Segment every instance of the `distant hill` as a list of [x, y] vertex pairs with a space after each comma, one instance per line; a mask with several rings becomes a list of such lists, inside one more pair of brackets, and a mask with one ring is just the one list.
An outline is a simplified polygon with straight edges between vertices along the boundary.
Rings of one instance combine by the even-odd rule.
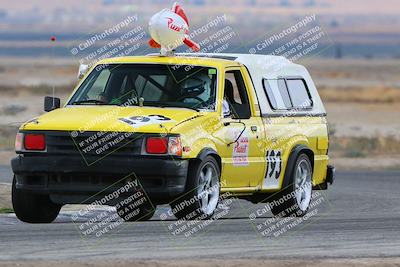
[[[182, 2], [193, 22], [200, 22], [216, 14], [227, 14], [234, 24], [246, 23], [244, 24], [283, 23], [287, 18], [306, 14], [315, 13], [329, 26], [334, 26], [338, 31], [351, 32], [355, 31], [362, 32], [400, 32], [400, 5], [398, 0], [387, 0], [383, 1], [369, 0], [256, 0], [187, 0]], [[147, 21], [150, 16], [161, 9], [170, 7], [173, 1], [153, 0], [140, 1], [126, 0], [60, 0], [56, 1], [40, 0], [20, 1], [0, 0], [0, 31], [10, 30], [23, 31], [59, 30], [66, 31], [85, 31], [118, 21], [122, 16], [132, 13], [138, 13], [143, 21]]]
[[[385, 54], [395, 57], [400, 57], [400, 41], [398, 37], [400, 33], [400, 7], [399, 0], [386, 0], [382, 1], [370, 0], [217, 0], [186, 0], [181, 2], [189, 16], [191, 29], [196, 29], [208, 23], [217, 16], [227, 15], [227, 22], [244, 42], [260, 39], [273, 32], [287, 28], [307, 15], [316, 14], [317, 24], [324, 28], [329, 34], [334, 43], [339, 44], [331, 54], [343, 55], [354, 54], [365, 56], [371, 56]], [[53, 1], [43, 0], [17, 1], [0, 0], [0, 50], [0, 54], [12, 55], [24, 52], [19, 47], [28, 49], [27, 54], [48, 53], [46, 48], [50, 45], [48, 39], [50, 35], [58, 35], [64, 46], [68, 48], [70, 42], [108, 29], [128, 16], [137, 14], [139, 19], [135, 23], [147, 30], [147, 23], [152, 14], [164, 8], [169, 8], [173, 1], [155, 0], [138, 1], [130, 0], [62, 0]]]

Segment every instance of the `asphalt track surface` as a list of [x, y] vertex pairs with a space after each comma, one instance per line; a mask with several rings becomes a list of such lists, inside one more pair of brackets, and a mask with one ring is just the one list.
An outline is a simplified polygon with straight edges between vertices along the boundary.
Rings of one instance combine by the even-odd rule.
[[[267, 213], [251, 221], [249, 216], [258, 210], [262, 210], [263, 204], [254, 205], [245, 201], [234, 200], [230, 205], [225, 206], [226, 216], [205, 226], [196, 233], [187, 237], [181, 234], [173, 235], [171, 229], [175, 229], [176, 220], [169, 218], [165, 221], [160, 220], [160, 214], [168, 210], [167, 206], [159, 207], [155, 216], [148, 222], [123, 223], [114, 230], [100, 237], [82, 235], [78, 227], [88, 221], [95, 214], [100, 213], [106, 209], [98, 209], [90, 216], [83, 216], [72, 222], [74, 212], [63, 209], [60, 215], [54, 223], [34, 225], [19, 222], [13, 214], [0, 215], [0, 261], [63, 260], [142, 260], [195, 259], [300, 259], [384, 257], [400, 257], [400, 171], [368, 172], [354, 171], [352, 172], [338, 172], [335, 184], [326, 191], [319, 191], [320, 195], [313, 199], [319, 202], [312, 211], [314, 215], [290, 228], [286, 227], [283, 219], [273, 222], [267, 222], [271, 215]], [[273, 231], [262, 234], [260, 225], [279, 226]], [[287, 228], [286, 232], [276, 235], [281, 230]]]

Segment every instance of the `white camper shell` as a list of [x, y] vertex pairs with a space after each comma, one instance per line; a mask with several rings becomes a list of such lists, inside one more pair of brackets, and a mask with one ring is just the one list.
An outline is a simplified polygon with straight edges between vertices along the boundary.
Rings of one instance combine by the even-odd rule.
[[[248, 70], [253, 83], [259, 104], [261, 113], [264, 117], [287, 116], [326, 116], [326, 112], [314, 83], [307, 69], [303, 66], [292, 62], [285, 58], [280, 56], [241, 54], [234, 54], [228, 53], [222, 54], [192, 53], [186, 53], [184, 54], [176, 54], [179, 56], [202, 57], [211, 58], [216, 58], [235, 61], [244, 65]], [[290, 106], [286, 105], [279, 89], [280, 84], [286, 84], [294, 80], [302, 80], [309, 97], [310, 102], [306, 102], [302, 105], [294, 105]]]

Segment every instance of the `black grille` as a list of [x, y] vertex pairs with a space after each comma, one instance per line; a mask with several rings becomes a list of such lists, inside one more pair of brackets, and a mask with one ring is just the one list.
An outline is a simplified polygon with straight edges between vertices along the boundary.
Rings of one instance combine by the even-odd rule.
[[75, 138], [71, 132], [45, 132], [46, 137], [47, 151], [48, 154], [80, 154], [83, 156], [99, 156], [99, 157], [112, 154], [114, 156], [123, 156], [140, 155], [142, 146], [143, 134], [127, 133], [99, 132], [91, 132], [79, 133]]

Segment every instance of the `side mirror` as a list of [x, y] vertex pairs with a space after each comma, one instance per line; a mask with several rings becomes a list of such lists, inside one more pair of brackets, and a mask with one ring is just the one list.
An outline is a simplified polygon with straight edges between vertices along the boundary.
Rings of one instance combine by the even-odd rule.
[[78, 74], [77, 79], [78, 77], [78, 80], [82, 79], [88, 70], [89, 68], [89, 66], [84, 64], [81, 64], [79, 68]]
[[48, 112], [56, 109], [60, 108], [60, 98], [53, 97], [47, 96], [46, 96], [44, 100], [44, 111]]

